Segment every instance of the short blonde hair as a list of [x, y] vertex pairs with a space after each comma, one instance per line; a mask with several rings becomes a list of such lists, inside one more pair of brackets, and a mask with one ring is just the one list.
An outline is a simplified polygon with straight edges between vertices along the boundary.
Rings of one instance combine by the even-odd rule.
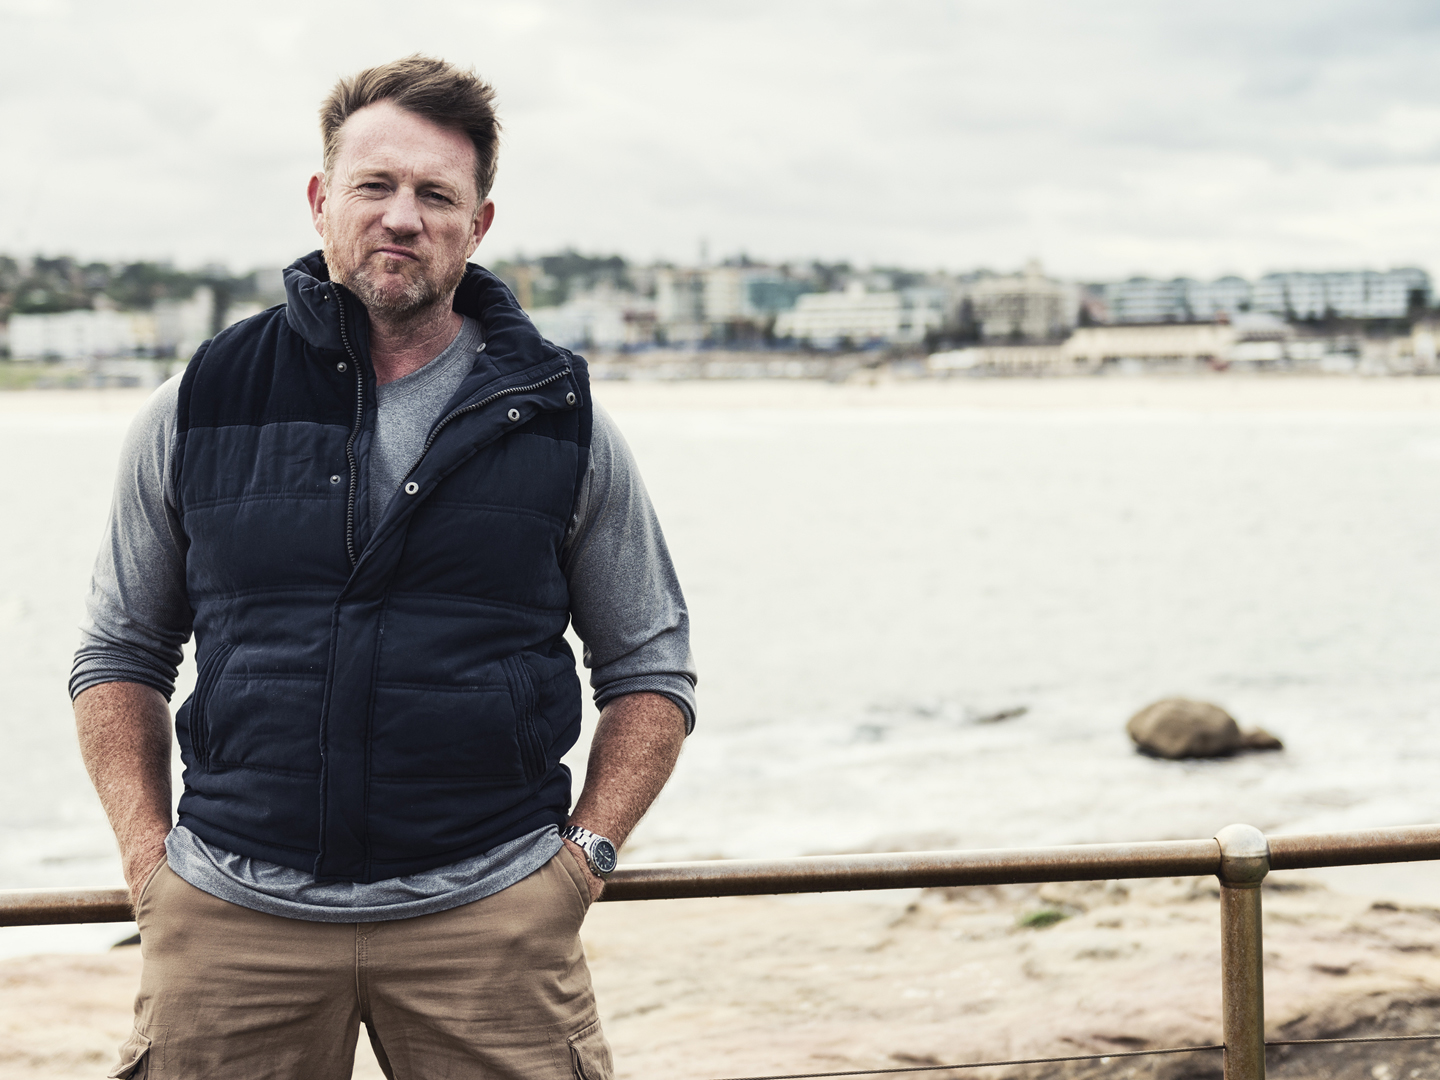
[[384, 100], [446, 128], [463, 132], [469, 137], [476, 151], [475, 177], [480, 201], [486, 199], [495, 179], [500, 126], [494, 107], [495, 93], [491, 86], [478, 78], [472, 70], [462, 70], [444, 60], [416, 54], [340, 79], [322, 104], [320, 111], [324, 170], [328, 178], [339, 149], [341, 128], [353, 113]]

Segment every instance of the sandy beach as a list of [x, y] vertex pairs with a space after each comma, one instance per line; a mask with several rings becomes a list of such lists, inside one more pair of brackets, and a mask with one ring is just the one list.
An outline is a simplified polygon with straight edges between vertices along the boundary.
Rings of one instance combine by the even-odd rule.
[[[821, 897], [755, 898], [602, 904], [593, 909], [583, 931], [619, 1076], [631, 1080], [691, 1080], [1089, 1054], [1214, 1043], [1220, 1040], [1218, 887], [1212, 878]], [[1302, 874], [1276, 874], [1265, 888], [1267, 1025], [1270, 1038], [1300, 1039], [1376, 1033], [1440, 1032], [1440, 909], [1332, 892]], [[0, 962], [0, 1075], [17, 1080], [102, 1076], [127, 1028], [140, 957], [132, 946], [93, 956], [29, 957]], [[1416, 1042], [1271, 1051], [1274, 1076], [1369, 1076], [1377, 1080], [1415, 1080], [1440, 1074], [1432, 1043]], [[1071, 1064], [1063, 1074], [1218, 1078], [1219, 1054], [1202, 1052], [1118, 1063]], [[381, 1076], [362, 1036], [355, 1077]], [[1042, 1070], [1010, 1068], [962, 1075], [1039, 1075]]]

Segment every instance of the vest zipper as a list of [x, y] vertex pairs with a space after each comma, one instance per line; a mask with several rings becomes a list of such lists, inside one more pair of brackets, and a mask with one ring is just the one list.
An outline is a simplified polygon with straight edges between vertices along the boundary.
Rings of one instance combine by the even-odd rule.
[[449, 422], [457, 417], [479, 409], [505, 396], [537, 390], [552, 384], [571, 374], [571, 370], [568, 366], [544, 380], [533, 384], [500, 390], [472, 404], [458, 409], [445, 416], [432, 430], [425, 442], [415, 464], [410, 471], [413, 472], [430, 448], [440, 432]]
[[338, 290], [333, 290], [337, 304], [340, 334], [344, 348], [355, 371], [356, 390], [355, 419], [345, 448], [350, 478], [347, 505], [346, 528], [346, 546], [348, 558], [353, 567], [358, 562], [355, 547], [355, 518], [358, 483], [358, 464], [354, 447], [363, 423], [363, 368], [355, 354], [348, 337], [344, 299]]

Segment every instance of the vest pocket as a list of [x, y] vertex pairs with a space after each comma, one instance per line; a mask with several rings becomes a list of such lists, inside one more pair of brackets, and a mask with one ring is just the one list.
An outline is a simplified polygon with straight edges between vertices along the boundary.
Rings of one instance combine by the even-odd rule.
[[545, 750], [536, 727], [535, 714], [539, 697], [530, 670], [519, 656], [505, 658], [503, 664], [509, 685], [516, 723], [516, 736], [526, 782], [533, 783], [545, 773]]
[[222, 640], [205, 660], [198, 673], [195, 687], [190, 701], [189, 720], [191, 745], [197, 759], [203, 767], [208, 768], [210, 764], [210, 734], [208, 718], [208, 703], [219, 677], [237, 645]]

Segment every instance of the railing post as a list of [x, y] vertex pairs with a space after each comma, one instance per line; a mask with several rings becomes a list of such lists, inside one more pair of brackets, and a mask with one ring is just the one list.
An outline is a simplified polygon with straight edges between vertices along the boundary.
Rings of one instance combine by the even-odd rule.
[[1270, 854], [1267, 838], [1258, 830], [1248, 825], [1234, 824], [1222, 829], [1215, 837], [1220, 846], [1221, 924], [1223, 1005], [1224, 1080], [1263, 1080], [1265, 1073], [1262, 917], [1260, 886], [1269, 870]]

